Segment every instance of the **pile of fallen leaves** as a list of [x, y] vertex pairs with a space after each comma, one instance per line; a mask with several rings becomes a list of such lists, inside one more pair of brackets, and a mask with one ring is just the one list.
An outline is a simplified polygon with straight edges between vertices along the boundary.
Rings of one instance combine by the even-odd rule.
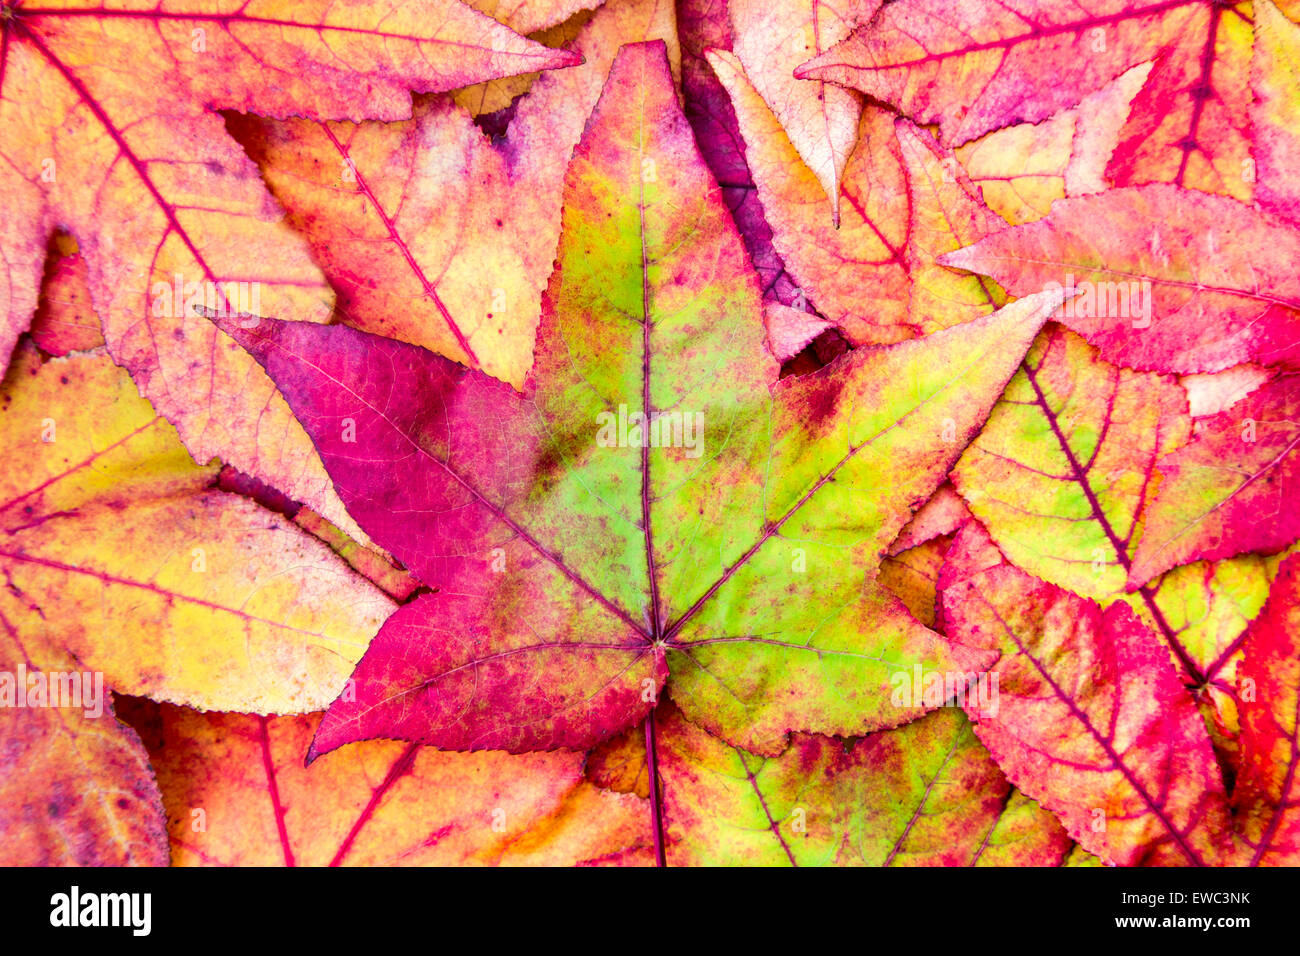
[[61, 4], [0, 0], [0, 352], [8, 363], [0, 401], [0, 862], [26, 864], [726, 863], [1012, 865], [1300, 863], [1300, 277], [1300, 2], [892, 0], [474, 0]]

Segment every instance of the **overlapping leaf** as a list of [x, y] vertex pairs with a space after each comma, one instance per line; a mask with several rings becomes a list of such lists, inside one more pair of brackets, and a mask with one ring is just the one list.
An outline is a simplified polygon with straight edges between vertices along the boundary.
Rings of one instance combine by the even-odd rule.
[[1135, 99], [1107, 172], [1108, 179], [1117, 186], [1164, 182], [1250, 200], [1255, 178], [1249, 138], [1249, 75], [1253, 34], [1249, 5], [1200, 0], [1134, 3], [1123, 0], [1097, 0], [1064, 6], [1045, 0], [990, 5], [968, 0], [901, 0], [888, 6], [849, 39], [796, 70], [796, 76], [835, 82], [857, 89], [894, 106], [920, 124], [938, 123], [946, 145], [959, 146], [990, 131], [1024, 121], [1035, 123], [1075, 104], [1126, 70], [1150, 59], [1160, 61]]
[[301, 761], [319, 717], [257, 717], [238, 714], [201, 714], [166, 706], [162, 715], [162, 740], [153, 754], [167, 811], [173, 861], [177, 865], [267, 866], [402, 865], [518, 865], [633, 864], [651, 861], [649, 821], [644, 799], [600, 791], [583, 780], [581, 755], [555, 753], [508, 756], [500, 753], [452, 754], [383, 740], [356, 746], [304, 768]]
[[86, 259], [94, 301], [113, 359], [131, 370], [142, 392], [170, 417], [193, 454], [204, 461], [216, 454], [347, 523], [303, 432], [258, 368], [189, 306], [192, 301], [319, 322], [329, 318], [333, 295], [302, 240], [285, 227], [255, 168], [224, 131], [216, 109], [318, 117], [399, 119], [410, 114], [410, 89], [445, 90], [494, 76], [577, 62], [571, 54], [535, 45], [460, 3], [394, 5], [386, 0], [286, 5], [275, 2], [158, 5], [134, 0], [110, 8], [76, 0], [57, 6], [7, 5], [0, 29], [0, 123], [9, 133], [2, 152], [6, 215], [0, 228], [6, 265], [0, 284], [0, 354], [7, 356], [32, 318], [47, 242], [57, 226], [73, 232]]
[[1024, 295], [1056, 285], [1071, 288], [1080, 296], [1058, 317], [1099, 349], [1106, 360], [1129, 368], [1181, 373], [1214, 372], [1246, 361], [1295, 363], [1300, 355], [1300, 281], [1291, 265], [1300, 253], [1300, 233], [1286, 222], [1230, 199], [1165, 185], [1112, 190], [1057, 202], [1046, 218], [997, 233], [969, 247], [942, 257], [940, 263], [989, 275], [1015, 295]]
[[732, 49], [757, 89], [779, 120], [796, 151], [821, 184], [830, 202], [833, 221], [839, 221], [840, 183], [857, 138], [863, 100], [860, 94], [824, 83], [795, 80], [793, 68], [845, 39], [856, 26], [869, 20], [880, 6], [880, 0], [849, 0], [842, 10], [816, 0], [794, 0], [776, 5], [758, 0], [728, 0], [735, 41]]
[[1241, 816], [1246, 859], [1252, 865], [1295, 865], [1300, 859], [1300, 796], [1297, 772], [1300, 768], [1300, 649], [1296, 638], [1300, 633], [1300, 557], [1292, 556], [1281, 567], [1263, 613], [1252, 623], [1247, 639], [1247, 649], [1238, 684], [1242, 702], [1243, 769], [1234, 799]]
[[101, 352], [42, 362], [31, 348], [23, 348], [12, 365], [0, 401], [0, 430], [10, 467], [0, 479], [0, 570], [7, 586], [0, 592], [0, 610], [23, 637], [69, 654], [120, 691], [214, 708], [286, 713], [317, 709], [338, 694], [376, 627], [392, 609], [392, 603], [348, 569], [323, 544], [248, 499], [211, 489], [217, 468], [195, 465], [169, 425], [137, 394], [128, 377]]
[[943, 581], [943, 606], [952, 639], [1000, 649], [997, 709], [976, 719], [975, 732], [1016, 786], [1054, 812], [1076, 841], [1112, 864], [1221, 864], [1229, 854], [1230, 820], [1223, 783], [1203, 720], [1158, 640], [1122, 602], [1107, 608], [1041, 581], [1008, 563], [974, 522], [966, 526], [950, 550]]
[[[758, 294], [736, 235], [677, 109], [662, 47], [625, 47], [569, 170], [559, 259], [545, 302], [536, 362], [524, 396], [416, 348], [343, 328], [269, 321], [232, 332], [266, 367], [309, 429], [355, 518], [437, 592], [402, 608], [385, 625], [356, 673], [356, 701], [336, 700], [316, 737], [316, 754], [365, 736], [393, 736], [456, 748], [586, 747], [644, 717], [666, 679], [686, 717], [752, 752], [778, 753], [789, 730], [854, 733], [904, 722], [927, 708], [890, 702], [890, 673], [910, 667], [970, 669], [978, 658], [955, 654], [872, 581], [880, 554], [942, 478], [964, 441], [973, 434], [1057, 297], [1030, 298], [992, 316], [893, 350], [852, 353], [813, 376], [776, 383], [775, 365], [764, 353]], [[681, 414], [678, 438], [650, 447], [625, 431], [631, 413]]]
[[1163, 480], [1147, 514], [1147, 528], [1130, 567], [1130, 582], [1139, 586], [1170, 567], [1202, 559], [1218, 559], [1250, 551], [1275, 552], [1300, 538], [1300, 519], [1294, 506], [1300, 491], [1300, 375], [1289, 374], [1276, 377], [1224, 411], [1201, 420], [1198, 434], [1188, 445], [1161, 458], [1158, 465]]
[[661, 722], [662, 757], [669, 864], [715, 865], [739, 861], [752, 865], [855, 865], [888, 866], [1059, 865], [1070, 843], [1054, 818], [1010, 789], [1004, 776], [975, 737], [962, 712], [949, 709], [847, 744], [824, 736], [798, 735], [784, 754], [769, 759], [732, 748], [675, 715]]
[[564, 166], [553, 157], [569, 155], [596, 100], [618, 47], [629, 40], [665, 37], [675, 45], [669, 0], [610, 0], [582, 29], [566, 56], [586, 58], [583, 66], [543, 76], [517, 110], [504, 143], [493, 146], [462, 108], [449, 99], [422, 99], [409, 122], [356, 124], [248, 118], [235, 129], [261, 167], [276, 197], [288, 208], [290, 221], [306, 235], [332, 285], [339, 291], [342, 319], [355, 327], [418, 344], [520, 387], [531, 365], [541, 294], [552, 266], [559, 229]]

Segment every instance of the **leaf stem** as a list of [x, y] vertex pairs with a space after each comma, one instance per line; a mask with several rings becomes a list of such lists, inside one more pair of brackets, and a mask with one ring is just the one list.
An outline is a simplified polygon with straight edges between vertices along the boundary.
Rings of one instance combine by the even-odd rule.
[[655, 710], [651, 709], [644, 722], [645, 748], [650, 787], [650, 795], [652, 814], [655, 857], [657, 867], [666, 867], [663, 820], [657, 757], [657, 736], [655, 720]]

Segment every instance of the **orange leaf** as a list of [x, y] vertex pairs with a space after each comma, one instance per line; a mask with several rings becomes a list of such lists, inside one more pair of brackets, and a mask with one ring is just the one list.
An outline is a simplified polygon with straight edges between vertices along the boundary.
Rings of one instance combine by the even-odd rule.
[[288, 230], [251, 162], [225, 133], [217, 109], [330, 118], [400, 119], [410, 115], [410, 89], [445, 90], [499, 75], [573, 64], [577, 56], [540, 47], [456, 1], [394, 6], [387, 0], [358, 0], [352, 3], [224, 0], [216, 6], [185, 0], [162, 8], [147, 0], [131, 0], [106, 8], [92, 0], [67, 0], [59, 6], [6, 4], [0, 27], [0, 126], [6, 130], [1, 237], [7, 268], [0, 280], [0, 355], [7, 356], [33, 316], [47, 241], [57, 225], [74, 234], [87, 261], [91, 292], [113, 360], [130, 369], [141, 390], [176, 425], [192, 454], [205, 461], [215, 455], [316, 507], [345, 529], [358, 533], [336, 498], [309, 441], [260, 369], [192, 308], [195, 303], [321, 322], [330, 316], [333, 296], [303, 241]]
[[531, 366], [542, 291], [551, 271], [559, 234], [564, 161], [578, 141], [618, 47], [637, 38], [661, 36], [672, 42], [671, 61], [678, 63], [669, 0], [612, 0], [598, 11], [571, 47], [588, 61], [583, 66], [543, 76], [519, 106], [504, 145], [493, 146], [464, 110], [448, 99], [422, 100], [409, 123], [336, 124], [302, 120], [275, 121], [249, 117], [234, 126], [298, 229], [306, 236], [340, 297], [340, 313], [349, 325], [425, 347], [520, 387]]
[[168, 706], [163, 708], [163, 744], [153, 755], [165, 803], [175, 865], [259, 866], [528, 864], [651, 863], [648, 809], [643, 798], [602, 791], [583, 779], [583, 755], [567, 753], [508, 755], [500, 752], [452, 753], [391, 741], [368, 741], [304, 766], [302, 760], [320, 717], [259, 717], [236, 714], [205, 714]]

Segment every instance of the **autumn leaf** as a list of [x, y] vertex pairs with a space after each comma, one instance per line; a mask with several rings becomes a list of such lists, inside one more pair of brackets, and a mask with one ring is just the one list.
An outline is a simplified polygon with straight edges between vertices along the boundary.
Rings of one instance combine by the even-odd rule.
[[1070, 842], [1054, 817], [1015, 794], [960, 711], [941, 710], [893, 730], [879, 732], [848, 744], [822, 736], [798, 735], [784, 754], [770, 759], [733, 748], [674, 714], [660, 721], [668, 863], [678, 865], [717, 865], [740, 859], [755, 865], [851, 865], [889, 866], [1060, 865]]
[[531, 43], [456, 1], [438, 4], [436, 18], [418, 3], [396, 9], [382, 0], [363, 0], [345, 5], [224, 4], [227, 9], [128, 2], [110, 10], [76, 1], [60, 7], [5, 4], [0, 40], [3, 84], [0, 125], [22, 134], [6, 138], [3, 183], [8, 211], [0, 230], [7, 268], [0, 283], [0, 352], [6, 356], [32, 319], [47, 241], [57, 226], [73, 233], [87, 262], [92, 299], [113, 359], [130, 370], [142, 392], [167, 415], [197, 459], [219, 456], [245, 471], [260, 475], [342, 523], [349, 523], [302, 431], [257, 367], [189, 306], [193, 303], [315, 321], [328, 319], [334, 297], [302, 240], [287, 228], [251, 162], [225, 133], [217, 109], [315, 117], [400, 119], [410, 114], [410, 90], [445, 90], [502, 74], [573, 64], [578, 58]]
[[1105, 360], [1134, 369], [1184, 373], [1213, 372], [1247, 361], [1295, 364], [1300, 348], [1300, 284], [1291, 265], [1300, 254], [1300, 231], [1234, 200], [1164, 185], [1112, 190], [1056, 202], [1047, 218], [1002, 231], [940, 259], [942, 264], [991, 276], [1015, 296], [1064, 285], [1079, 295], [1057, 317], [1099, 348]]
[[1250, 76], [1254, 95], [1251, 106], [1254, 160], [1258, 165], [1256, 195], [1263, 209], [1300, 224], [1300, 188], [1295, 181], [1294, 171], [1300, 163], [1300, 88], [1300, 27], [1288, 20], [1270, 0], [1258, 0], [1253, 6], [1255, 17], [1255, 44]]
[[940, 536], [954, 533], [962, 526], [970, 515], [964, 500], [950, 484], [943, 484], [934, 494], [914, 515], [890, 547], [889, 554], [894, 555], [918, 546]]
[[602, 791], [583, 780], [582, 754], [546, 753], [512, 756], [496, 752], [458, 755], [391, 741], [371, 741], [331, 755], [305, 769], [301, 759], [320, 717], [261, 717], [238, 714], [203, 714], [167, 705], [162, 712], [162, 743], [154, 752], [175, 865], [264, 866], [518, 865], [643, 864], [653, 860], [645, 799]]
[[730, 50], [733, 43], [727, 0], [678, 0], [676, 6], [677, 24], [682, 52], [682, 84], [685, 101], [684, 111], [705, 162], [717, 180], [758, 275], [765, 298], [807, 313], [807, 297], [791, 278], [773, 244], [773, 236], [746, 161], [744, 142], [728, 95], [706, 58], [710, 50]]
[[814, 313], [784, 305], [777, 301], [769, 301], [764, 304], [764, 319], [767, 330], [767, 348], [778, 361], [785, 362], [793, 358], [831, 325]]
[[592, 10], [600, 6], [603, 0], [467, 0], [469, 6], [515, 31], [522, 34], [530, 34], [558, 24], [585, 10]]
[[941, 536], [909, 548], [893, 552], [882, 560], [878, 578], [879, 582], [900, 599], [917, 620], [933, 630], [937, 627], [937, 587], [939, 576], [950, 541], [949, 536]]
[[0, 0], [0, 197], [0, 445], [0, 864], [135, 866], [1265, 866], [1297, 863], [1300, 524], [1294, 516], [1300, 339], [1300, 0], [1019, 0], [1013, 5], [937, 0], [465, 0], [66, 4]]
[[1294, 865], [1300, 856], [1300, 823], [1296, 811], [1296, 772], [1300, 754], [1300, 727], [1297, 723], [1297, 705], [1300, 692], [1300, 647], [1296, 647], [1300, 626], [1300, 587], [1297, 583], [1300, 556], [1292, 556], [1282, 564], [1263, 612], [1251, 625], [1246, 640], [1245, 660], [1239, 670], [1238, 686], [1242, 702], [1243, 770], [1233, 799], [1241, 818], [1246, 857], [1251, 865]]
[[1117, 368], [1107, 363], [1082, 339], [1054, 322], [1039, 336], [981, 432], [953, 469], [954, 486], [1010, 559], [1021, 569], [1097, 601], [1122, 595], [1128, 586], [1133, 557], [1141, 539], [1143, 506], [1154, 494], [1155, 470], [1160, 457], [1187, 442], [1192, 428], [1185, 394], [1172, 377]]
[[823, 83], [795, 80], [794, 67], [845, 39], [856, 26], [869, 20], [879, 7], [881, 0], [849, 0], [842, 11], [816, 0], [797, 0], [776, 4], [752, 0], [728, 0], [734, 40], [732, 49], [760, 94], [777, 117], [799, 156], [821, 183], [830, 202], [833, 223], [839, 222], [840, 185], [848, 159], [855, 146], [863, 102], [860, 94]]
[[1072, 838], [1088, 850], [1117, 865], [1223, 863], [1230, 831], [1227, 799], [1205, 725], [1158, 640], [1122, 602], [1107, 608], [1035, 578], [1007, 562], [975, 523], [965, 526], [950, 550], [942, 584], [945, 616], [952, 639], [1000, 649], [1002, 653], [992, 672], [998, 676], [997, 712], [979, 715], [973, 729], [1015, 785], [1057, 815]]
[[[893, 596], [870, 583], [882, 551], [942, 478], [963, 442], [974, 432], [1056, 298], [1030, 298], [982, 320], [884, 352], [855, 352], [816, 375], [776, 384], [775, 364], [764, 356], [757, 290], [737, 238], [678, 112], [662, 47], [626, 46], [569, 168], [559, 261], [547, 294], [535, 365], [524, 397], [414, 347], [338, 327], [270, 321], [231, 331], [263, 363], [312, 433], [344, 499], [378, 542], [440, 591], [405, 606], [388, 620], [356, 673], [356, 700], [336, 700], [316, 736], [314, 755], [366, 736], [401, 737], [455, 749], [587, 747], [644, 717], [666, 680], [685, 716], [740, 747], [775, 754], [790, 730], [853, 734], [902, 722], [926, 709], [890, 703], [889, 674], [914, 665], [968, 669], [977, 659], [951, 656], [944, 642], [912, 619]], [[682, 411], [682, 442], [654, 449], [619, 434], [630, 410]], [[690, 411], [696, 431], [687, 445], [684, 414]]]
[[1230, 407], [1271, 379], [1276, 371], [1249, 363], [1244, 363], [1217, 373], [1198, 373], [1182, 376], [1180, 380], [1188, 396], [1189, 411], [1195, 419], [1215, 414]]
[[986, 206], [981, 195], [950, 151], [943, 150], [930, 134], [901, 119], [894, 124], [907, 175], [910, 202], [907, 259], [910, 287], [907, 324], [923, 335], [986, 315], [1008, 300], [998, 285], [980, 276], [964, 275], [939, 263], [941, 257], [1000, 230], [1005, 224]]
[[1300, 519], [1293, 506], [1300, 488], [1300, 375], [1280, 375], [1221, 413], [1202, 419], [1199, 433], [1187, 446], [1163, 456], [1157, 464], [1163, 480], [1147, 514], [1147, 529], [1133, 559], [1128, 579], [1140, 586], [1169, 567], [1203, 559], [1215, 560], [1250, 551], [1275, 552], [1300, 538]]
[[248, 499], [212, 489], [216, 467], [195, 465], [170, 426], [138, 395], [128, 376], [100, 351], [44, 362], [28, 347], [19, 350], [0, 396], [0, 432], [10, 467], [0, 479], [0, 570], [7, 586], [0, 593], [0, 611], [23, 636], [70, 655], [118, 691], [212, 708], [284, 713], [318, 709], [338, 694], [376, 627], [392, 609], [392, 603], [348, 569], [324, 545]]
[[84, 670], [75, 657], [30, 629], [19, 630], [8, 601], [0, 610], [0, 793], [0, 866], [87, 866], [166, 865], [168, 854], [161, 797], [147, 754], [136, 732], [118, 720], [102, 676]]
[[517, 109], [504, 142], [493, 146], [464, 110], [447, 98], [421, 100], [409, 122], [356, 124], [250, 117], [235, 122], [235, 132], [262, 169], [273, 192], [311, 244], [332, 286], [338, 290], [341, 316], [352, 326], [422, 346], [520, 387], [531, 365], [541, 294], [552, 266], [559, 229], [564, 166], [551, 158], [568, 155], [576, 143], [619, 46], [632, 38], [674, 37], [668, 0], [609, 0], [581, 30], [567, 57], [585, 56], [585, 65], [541, 78]]
[[802, 160], [776, 117], [746, 75], [738, 58], [724, 51], [707, 52], [708, 62], [729, 94], [745, 145], [747, 163], [773, 235], [771, 242], [797, 284], [799, 293], [857, 344], [892, 344], [913, 336], [907, 325], [908, 276], [906, 255], [908, 199], [906, 177], [890, 114], [868, 103], [863, 109], [856, 136], [857, 144], [841, 177], [839, 216], [818, 179]]
[[1148, 77], [1154, 64], [1150, 62], [1133, 67], [1099, 90], [1086, 96], [1078, 105], [1059, 112], [1039, 123], [1024, 123], [995, 130], [953, 151], [991, 209], [1015, 226], [1046, 216], [1055, 199], [1100, 192], [1109, 187], [1104, 174], [1117, 145], [1120, 131], [1129, 114], [1131, 102]]
[[[1162, 494], [1179, 494], [1159, 479], [1166, 460], [1179, 458], [1193, 431], [1185, 394], [1173, 377], [1116, 368], [1103, 361], [1086, 342], [1054, 323], [1040, 335], [982, 431], [953, 469], [953, 483], [1001, 550], [1019, 569], [1106, 606], [1123, 600], [1163, 642], [1187, 685], [1193, 689], [1226, 759], [1234, 759], [1238, 709], [1232, 692], [1244, 628], [1263, 605], [1277, 562], [1251, 555], [1238, 560], [1185, 564], [1162, 576], [1133, 574], [1154, 533], [1152, 500]], [[956, 515], [949, 514], [939, 530], [950, 530]]]
[[57, 234], [52, 243], [52, 253], [46, 263], [44, 280], [37, 310], [29, 330], [33, 341], [41, 350], [51, 355], [64, 356], [73, 351], [94, 349], [104, 345], [101, 327], [92, 305], [86, 262], [77, 249], [75, 241], [66, 234]]
[[890, 104], [920, 124], [939, 123], [945, 145], [957, 147], [988, 132], [1020, 122], [1036, 123], [1072, 106], [1129, 68], [1153, 59], [1159, 62], [1138, 94], [1107, 171], [1108, 181], [1120, 187], [1161, 181], [1250, 201], [1254, 179], [1249, 136], [1249, 74], [1252, 44], [1250, 5], [1196, 0], [1136, 4], [1123, 0], [1099, 0], [1062, 7], [1047, 0], [1032, 0], [1012, 6], [938, 0], [898, 0], [840, 45], [796, 69], [795, 76], [830, 81], [857, 89]]

